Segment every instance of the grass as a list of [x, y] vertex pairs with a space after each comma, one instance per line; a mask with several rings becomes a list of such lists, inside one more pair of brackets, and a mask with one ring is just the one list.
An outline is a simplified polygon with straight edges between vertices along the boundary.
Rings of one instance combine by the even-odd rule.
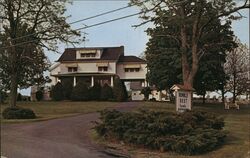
[[[120, 143], [109, 142], [105, 145], [110, 146], [126, 152], [133, 156], [133, 158], [230, 158], [250, 158], [250, 105], [244, 105], [240, 106], [240, 110], [232, 109], [228, 110], [224, 110], [224, 106], [221, 104], [207, 104], [203, 105], [199, 104], [193, 105], [193, 109], [198, 110], [202, 110], [212, 112], [224, 117], [225, 121], [225, 128], [229, 133], [228, 137], [224, 146], [214, 151], [206, 153], [202, 155], [190, 156], [183, 156], [178, 154], [167, 152], [162, 153], [157, 151], [151, 151], [141, 148], [130, 146], [122, 145], [122, 147]], [[144, 103], [138, 103], [142, 105], [138, 108], [154, 110], [159, 110], [173, 112], [175, 111], [175, 105], [164, 102], [146, 102]]]
[[[37, 117], [36, 119], [20, 120], [10, 120], [2, 119], [1, 117], [1, 122], [4, 123], [17, 123], [30, 122], [46, 120], [64, 117], [76, 115], [81, 114], [96, 112], [104, 109], [107, 108], [113, 107], [119, 103], [115, 102], [75, 102], [65, 101], [61, 102], [47, 101], [44, 101], [40, 102], [18, 102], [17, 105], [18, 106], [31, 109], [36, 113]], [[9, 105], [5, 104], [1, 106], [1, 112]]]

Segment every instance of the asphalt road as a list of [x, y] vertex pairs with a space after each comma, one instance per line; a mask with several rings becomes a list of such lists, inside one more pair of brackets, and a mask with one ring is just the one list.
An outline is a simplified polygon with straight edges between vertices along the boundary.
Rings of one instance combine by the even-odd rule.
[[[1, 126], [1, 155], [10, 158], [113, 158], [113, 157], [102, 152], [103, 148], [99, 146], [91, 141], [88, 135], [89, 130], [93, 127], [92, 121], [97, 121], [99, 116], [98, 113], [90, 113], [92, 114], [87, 114], [70, 117], [39, 122], [28, 123], [18, 124], [10, 124]], [[136, 103], [130, 102], [120, 103], [116, 108], [117, 110], [126, 111], [136, 106]]]

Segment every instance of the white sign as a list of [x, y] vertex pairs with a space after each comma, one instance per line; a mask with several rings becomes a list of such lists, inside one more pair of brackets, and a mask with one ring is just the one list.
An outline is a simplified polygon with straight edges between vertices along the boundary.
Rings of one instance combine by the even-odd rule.
[[191, 110], [191, 98], [192, 92], [188, 91], [176, 91], [176, 111], [183, 112], [187, 110]]

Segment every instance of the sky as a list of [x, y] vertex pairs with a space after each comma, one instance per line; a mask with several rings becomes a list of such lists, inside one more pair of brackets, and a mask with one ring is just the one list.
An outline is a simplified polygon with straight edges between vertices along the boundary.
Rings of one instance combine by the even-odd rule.
[[[149, 38], [145, 32], [145, 31], [151, 24], [141, 26], [136, 28], [132, 27], [134, 25], [139, 24], [143, 21], [138, 16], [134, 16], [128, 18], [97, 26], [81, 30], [82, 32], [86, 32], [86, 41], [76, 47], [96, 47], [125, 46], [125, 55], [133, 55], [138, 56], [145, 51], [147, 42]], [[65, 14], [67, 16], [71, 16], [67, 19], [69, 23], [78, 20], [86, 18], [108, 11], [123, 7], [128, 5], [128, 1], [97, 1], [75, 0], [72, 5], [67, 4], [67, 10]], [[121, 17], [140, 12], [139, 8], [135, 6], [120, 11], [96, 18], [82, 22], [70, 25], [75, 29], [105, 21]], [[246, 17], [240, 20], [232, 22], [232, 28], [236, 36], [240, 39], [242, 43], [245, 43], [249, 45], [249, 10], [241, 10], [241, 14]], [[61, 54], [53, 52], [47, 52], [46, 54], [51, 62], [53, 63], [59, 58]], [[72, 45], [60, 44], [59, 47], [59, 52], [63, 53], [64, 49], [69, 47], [73, 47]], [[31, 94], [29, 89], [27, 90], [22, 90], [21, 93], [27, 95]]]

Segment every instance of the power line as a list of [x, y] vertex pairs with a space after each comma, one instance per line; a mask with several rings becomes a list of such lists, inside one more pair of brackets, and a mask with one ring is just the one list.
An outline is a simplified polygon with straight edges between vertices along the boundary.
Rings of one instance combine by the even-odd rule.
[[[82, 19], [69, 23], [69, 24], [73, 24], [88, 20], [92, 19], [105, 15], [119, 11], [125, 9], [129, 8], [138, 4], [133, 4], [131, 6], [129, 3], [129, 5], [122, 7], [112, 10], [105, 12], [92, 16]], [[15, 40], [27, 37], [41, 33], [45, 32], [43, 31], [39, 31], [41, 32], [38, 32], [26, 35], [11, 39], [12, 41], [14, 40], [15, 42]], [[58, 28], [62, 26], [64, 25], [60, 25], [55, 28]], [[149, 0], [145, 0], [144, 3], [145, 2]], [[139, 4], [144, 2], [139, 2], [141, 3], [137, 3]], [[88, 0], [84, 0], [82, 1], [86, 1]]]
[[[101, 25], [115, 21], [116, 21], [127, 18], [138, 15], [143, 13], [152, 11], [152, 8], [151, 10], [138, 12], [139, 13], [132, 14], [118, 18], [113, 19], [106, 21], [102, 22], [87, 26], [76, 29], [74, 30], [80, 30], [89, 28]], [[23, 42], [10, 46], [5, 47], [1, 47], [0, 49], [5, 49], [10, 48], [16, 46], [17, 46], [28, 43], [34, 42], [39, 40], [40, 39], [35, 39], [37, 40], [34, 40]], [[165, 5], [164, 7], [160, 7], [162, 8], [166, 7]]]

